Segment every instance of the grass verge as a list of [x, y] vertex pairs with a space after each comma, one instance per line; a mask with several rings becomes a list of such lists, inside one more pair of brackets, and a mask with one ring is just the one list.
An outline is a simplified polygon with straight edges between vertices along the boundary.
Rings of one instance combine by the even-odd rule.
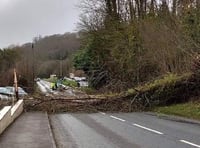
[[77, 87], [77, 85], [78, 87], [77, 82], [70, 80], [64, 80], [63, 79], [62, 84], [70, 87]]
[[170, 115], [175, 115], [188, 118], [193, 119], [200, 120], [200, 101], [198, 102], [190, 102], [182, 104], [170, 105], [172, 106], [158, 107], [154, 108], [153, 111], [159, 113]]
[[[70, 87], [77, 87], [77, 82], [76, 82], [72, 80], [64, 80], [63, 79], [62, 84]], [[58, 78], [49, 78], [47, 79], [44, 80], [52, 83], [56, 83], [58, 80]]]

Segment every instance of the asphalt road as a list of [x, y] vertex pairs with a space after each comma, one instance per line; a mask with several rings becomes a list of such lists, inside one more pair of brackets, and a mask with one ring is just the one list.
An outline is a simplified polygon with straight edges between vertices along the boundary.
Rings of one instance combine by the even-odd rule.
[[50, 87], [51, 83], [43, 80], [39, 80], [41, 81], [37, 81], [37, 84], [41, 92], [46, 94], [50, 93], [54, 93], [54, 91], [52, 91]]
[[52, 126], [57, 145], [60, 148], [196, 148], [194, 147], [200, 148], [200, 127], [199, 125], [184, 123], [177, 122], [158, 118], [158, 117], [145, 114], [146, 113], [123, 113], [117, 114], [97, 113], [95, 114], [58, 114], [50, 116]]
[[41, 81], [37, 81], [37, 84], [39, 89], [42, 93], [48, 95], [46, 96], [50, 95], [59, 96], [64, 96], [70, 98], [79, 98], [79, 99], [83, 97], [83, 98], [87, 97], [87, 93], [86, 95], [85, 93], [72, 88], [73, 87], [66, 87], [66, 89], [62, 91], [56, 90], [52, 90], [51, 87], [51, 83], [44, 80], [39, 80]]

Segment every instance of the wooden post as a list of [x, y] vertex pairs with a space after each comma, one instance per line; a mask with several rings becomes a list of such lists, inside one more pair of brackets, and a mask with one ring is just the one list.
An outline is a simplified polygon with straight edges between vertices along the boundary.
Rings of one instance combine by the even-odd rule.
[[14, 84], [15, 92], [15, 96], [18, 102], [19, 99], [18, 90], [17, 78], [16, 69], [14, 67]]

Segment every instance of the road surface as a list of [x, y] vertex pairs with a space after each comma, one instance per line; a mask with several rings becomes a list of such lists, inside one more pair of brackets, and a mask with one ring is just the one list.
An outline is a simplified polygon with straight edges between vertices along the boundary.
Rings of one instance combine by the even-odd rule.
[[196, 148], [194, 147], [200, 148], [200, 127], [199, 125], [183, 123], [162, 119], [155, 116], [148, 115], [144, 113], [123, 113], [117, 114], [98, 113], [94, 114], [61, 114], [51, 115], [50, 117], [57, 145], [60, 148]]
[[60, 95], [68, 97], [74, 97], [79, 98], [87, 96], [88, 95], [83, 92], [77, 90], [70, 87], [66, 86], [66, 89], [62, 91], [54, 90], [51, 89], [51, 83], [44, 80], [39, 80], [41, 81], [37, 81], [37, 85], [40, 91], [45, 94], [48, 95], [60, 96]]

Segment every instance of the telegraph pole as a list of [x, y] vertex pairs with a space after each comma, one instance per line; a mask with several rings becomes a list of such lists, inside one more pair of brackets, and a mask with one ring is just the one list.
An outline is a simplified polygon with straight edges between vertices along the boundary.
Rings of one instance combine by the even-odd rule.
[[61, 79], [63, 74], [62, 69], [62, 58], [60, 61], [60, 77]]
[[32, 60], [32, 73], [33, 79], [32, 77], [33, 87], [34, 90], [34, 86], [35, 72], [35, 56], [34, 47], [34, 43], [32, 43], [31, 47], [32, 45], [32, 55], [33, 53]]
[[62, 59], [63, 61], [62, 55], [60, 52], [60, 78], [62, 78], [63, 74], [63, 62]]

